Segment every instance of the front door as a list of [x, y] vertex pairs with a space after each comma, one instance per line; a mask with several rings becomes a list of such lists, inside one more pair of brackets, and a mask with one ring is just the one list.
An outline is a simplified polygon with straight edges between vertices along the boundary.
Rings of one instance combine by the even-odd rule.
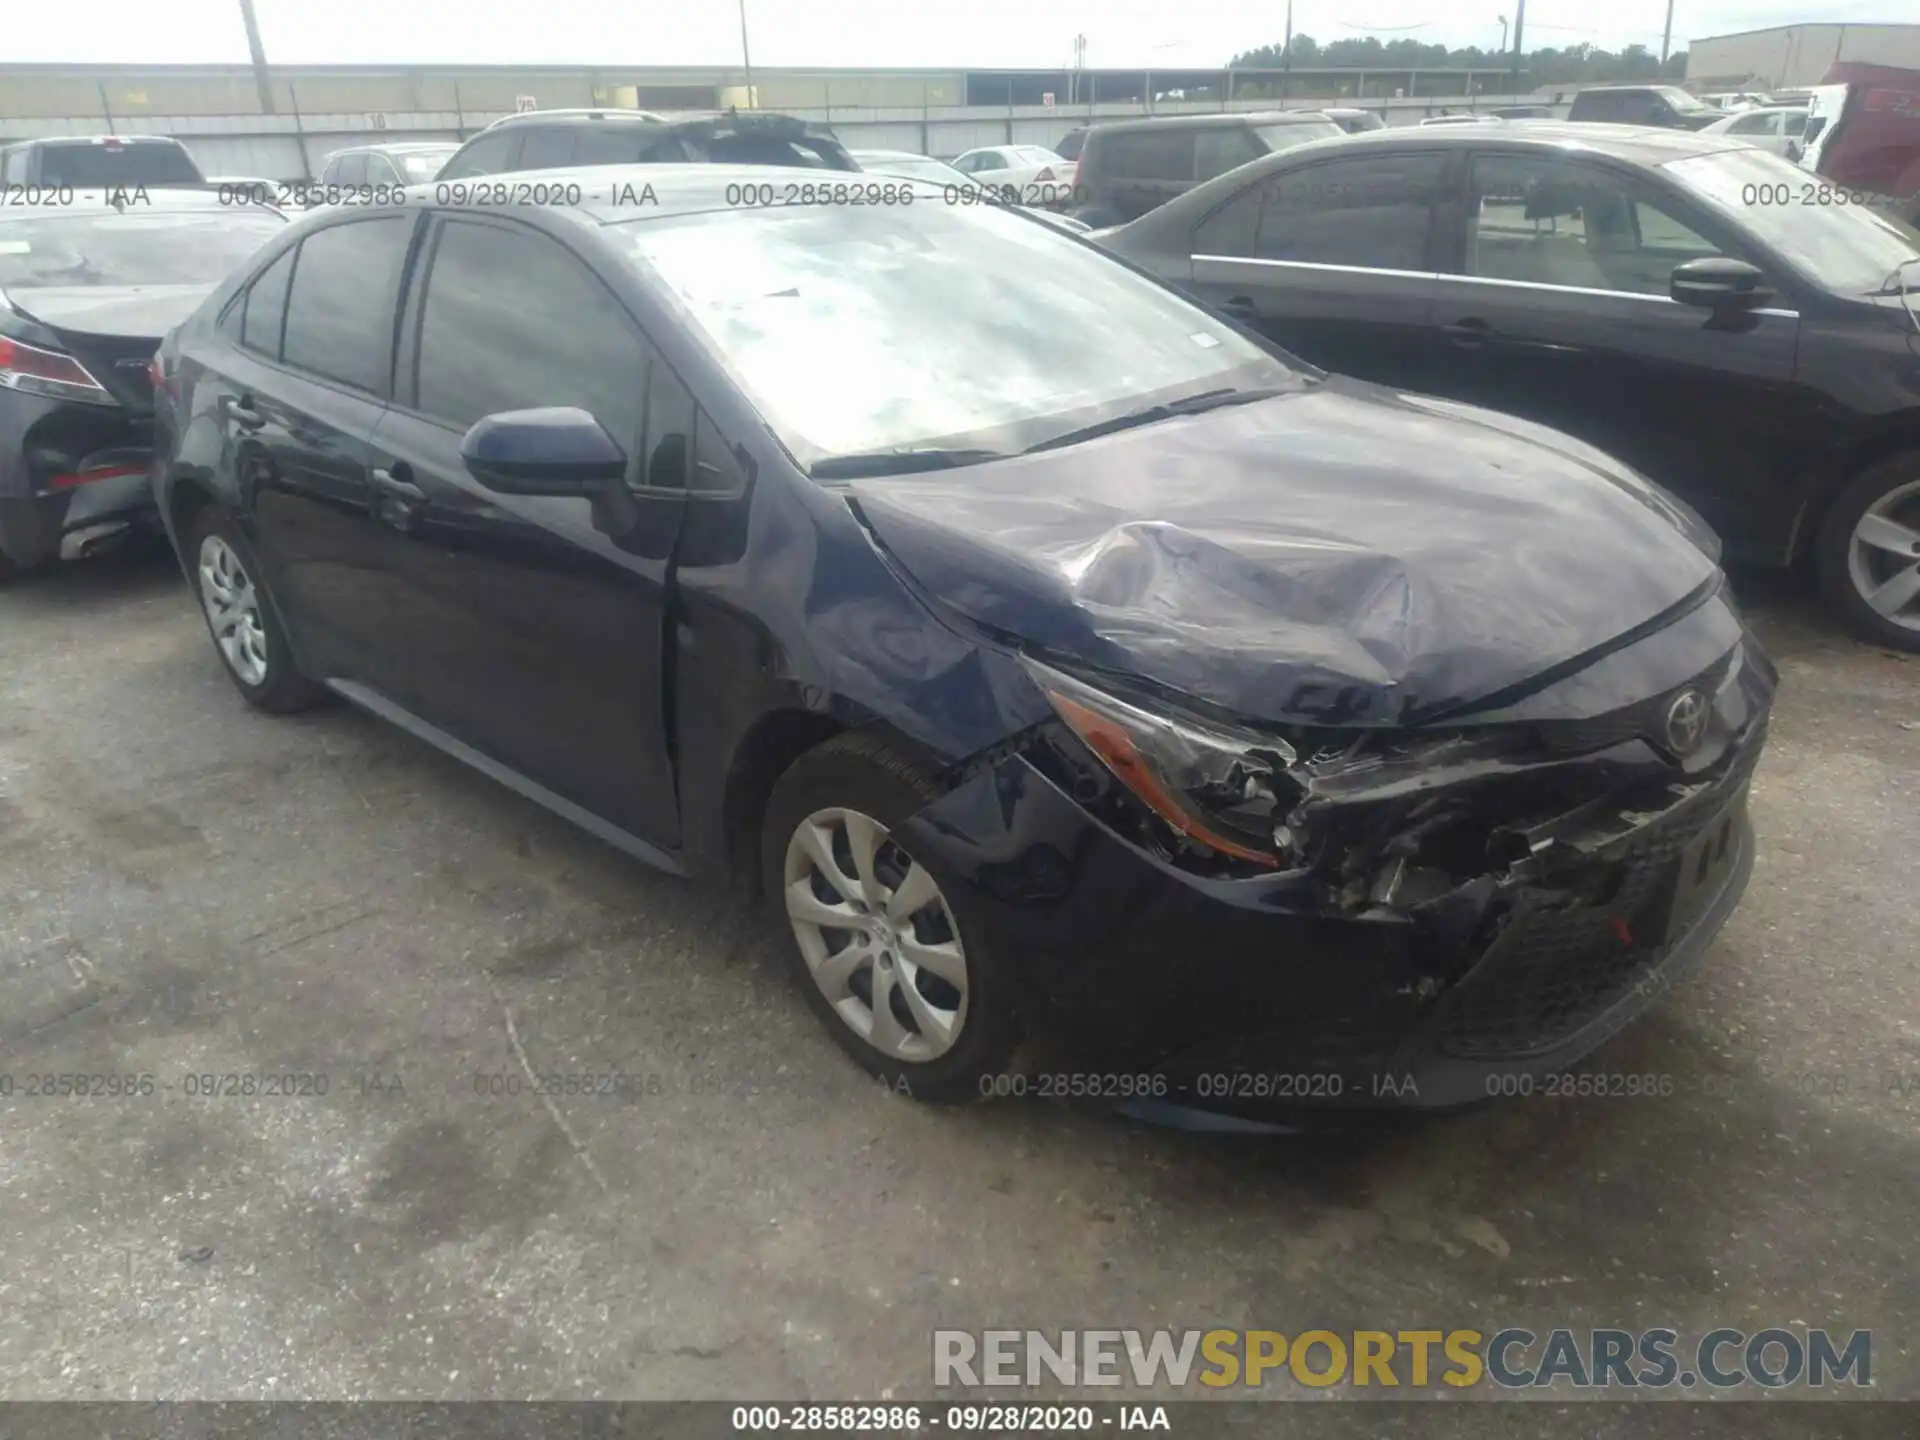
[[[686, 501], [686, 462], [691, 450], [693, 403], [609, 291], [581, 260], [548, 234], [503, 219], [468, 217], [439, 220], [403, 323], [401, 385], [375, 437], [381, 522], [413, 547], [400, 605], [410, 644], [415, 711], [421, 718], [559, 796], [658, 846], [675, 845], [678, 828], [663, 680], [668, 568]], [[603, 498], [507, 496], [487, 491], [464, 469], [459, 450], [465, 430], [486, 414], [549, 406], [587, 409], [632, 457], [627, 484]]]
[[1322, 368], [1399, 388], [1429, 389], [1433, 356], [1432, 309], [1438, 285], [1429, 251], [1446, 159], [1439, 152], [1411, 152], [1306, 164], [1256, 182], [1200, 224], [1192, 240], [1192, 287], [1204, 299], [1258, 329], [1291, 352]]
[[1724, 225], [1636, 174], [1558, 155], [1479, 153], [1472, 158], [1462, 244], [1441, 291], [1437, 317], [1445, 361], [1435, 369], [1438, 390], [1562, 430], [1617, 457], [1691, 503], [1721, 535], [1732, 552], [1765, 559], [1783, 555], [1819, 431], [1814, 398], [1793, 383], [1799, 321], [1790, 296], [1731, 325], [1668, 296], [1671, 271], [1690, 259], [1718, 255], [1750, 259]]

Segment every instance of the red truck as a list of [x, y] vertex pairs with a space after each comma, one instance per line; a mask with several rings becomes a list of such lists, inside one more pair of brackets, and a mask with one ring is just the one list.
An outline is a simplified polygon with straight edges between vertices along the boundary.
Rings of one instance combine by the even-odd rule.
[[1813, 88], [1800, 165], [1848, 190], [1869, 192], [1892, 200], [1892, 214], [1920, 226], [1920, 70], [1846, 62], [1833, 65], [1822, 84]]

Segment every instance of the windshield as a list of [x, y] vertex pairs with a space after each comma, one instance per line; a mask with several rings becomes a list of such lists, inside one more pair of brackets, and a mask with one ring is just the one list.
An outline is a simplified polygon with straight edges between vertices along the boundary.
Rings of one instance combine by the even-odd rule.
[[176, 285], [213, 284], [224, 279], [285, 226], [285, 217], [266, 209], [223, 210], [185, 213], [72, 214], [0, 221], [0, 287]]
[[1269, 151], [1277, 153], [1313, 141], [1345, 134], [1340, 126], [1332, 121], [1319, 122], [1299, 122], [1254, 126], [1254, 130]]
[[1782, 158], [1753, 147], [1671, 161], [1664, 170], [1688, 189], [1735, 220], [1824, 287], [1841, 294], [1862, 294], [1880, 289], [1900, 263], [1920, 256], [1920, 234], [1884, 209], [1868, 206], [1813, 206], [1787, 202], [1798, 197], [1807, 173]]
[[643, 221], [621, 227], [636, 253], [652, 267], [791, 452], [809, 468], [823, 457], [938, 447], [1012, 451], [1154, 403], [1221, 388], [1284, 385], [1293, 373], [1231, 328], [1057, 229], [992, 207], [951, 207], [924, 202], [912, 206], [776, 208]]
[[458, 150], [459, 146], [449, 145], [438, 149], [403, 152], [394, 156], [400, 165], [405, 179], [411, 183], [426, 182], [434, 179], [448, 158]]
[[41, 183], [46, 186], [85, 189], [143, 185], [200, 184], [204, 178], [185, 150], [176, 144], [140, 142], [112, 145], [96, 143], [43, 145], [41, 152]]

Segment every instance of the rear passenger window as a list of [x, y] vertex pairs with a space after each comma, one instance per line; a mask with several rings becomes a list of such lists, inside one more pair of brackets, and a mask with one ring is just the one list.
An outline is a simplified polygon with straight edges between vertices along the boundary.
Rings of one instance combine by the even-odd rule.
[[647, 347], [621, 315], [615, 297], [576, 257], [547, 237], [499, 225], [453, 220], [441, 229], [428, 276], [418, 347], [417, 409], [454, 429], [463, 430], [488, 413], [564, 405], [587, 410], [629, 455], [629, 480], [638, 478], [643, 397], [647, 394]]
[[338, 166], [333, 183], [343, 186], [361, 186], [367, 182], [367, 157], [364, 151], [338, 157]]
[[1202, 131], [1195, 138], [1195, 158], [1196, 178], [1201, 181], [1208, 180], [1259, 157], [1263, 152], [1244, 128]]
[[1387, 269], [1423, 270], [1431, 213], [1439, 195], [1444, 158], [1438, 153], [1363, 158], [1312, 166], [1268, 181], [1252, 247], [1255, 258]]
[[533, 170], [565, 167], [571, 163], [574, 147], [574, 132], [564, 127], [550, 126], [529, 129], [524, 137], [520, 154], [515, 166], [516, 170]]
[[286, 314], [282, 353], [285, 364], [382, 396], [389, 384], [397, 285], [413, 224], [411, 217], [390, 217], [344, 223], [310, 233], [299, 246]]
[[448, 180], [500, 173], [508, 169], [511, 164], [514, 151], [521, 137], [518, 131], [503, 131], [482, 136], [455, 154], [437, 179]]
[[269, 266], [252, 284], [242, 301], [241, 344], [277, 361], [280, 356], [283, 323], [289, 282], [293, 271], [294, 250], [290, 248]]
[[1194, 132], [1161, 130], [1122, 134], [1112, 137], [1105, 167], [1107, 173], [1115, 178], [1162, 181], [1191, 181], [1194, 177]]

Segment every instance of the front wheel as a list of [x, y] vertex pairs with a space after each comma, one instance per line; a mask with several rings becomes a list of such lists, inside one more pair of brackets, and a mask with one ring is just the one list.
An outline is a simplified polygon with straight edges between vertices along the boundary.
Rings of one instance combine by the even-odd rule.
[[1816, 560], [1823, 592], [1831, 605], [1863, 636], [1887, 647], [1920, 654], [1920, 450], [1894, 455], [1867, 469], [1839, 494], [1823, 523], [1817, 543]]
[[268, 713], [287, 714], [310, 708], [325, 699], [325, 691], [298, 672], [280, 620], [258, 582], [260, 566], [239, 526], [223, 513], [211, 508], [204, 511], [187, 535], [195, 589], [216, 648], [230, 679], [249, 703]]
[[923, 1100], [955, 1104], [979, 1098], [1008, 1067], [1019, 1035], [1009, 977], [965, 907], [965, 898], [949, 878], [901, 843], [900, 827], [939, 794], [926, 771], [879, 738], [857, 733], [838, 737], [802, 757], [778, 782], [768, 807], [762, 838], [762, 885], [778, 911], [796, 976], [809, 1004], [839, 1044], [871, 1073]]

